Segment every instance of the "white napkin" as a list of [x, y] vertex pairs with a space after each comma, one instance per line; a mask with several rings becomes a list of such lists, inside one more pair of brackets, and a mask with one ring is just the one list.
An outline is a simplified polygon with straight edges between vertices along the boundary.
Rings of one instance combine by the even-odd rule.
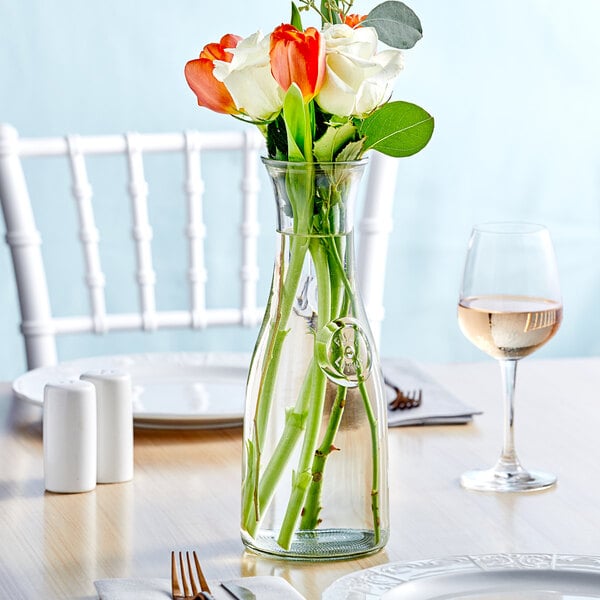
[[[169, 580], [165, 579], [105, 579], [94, 582], [100, 600], [138, 600], [142, 598], [146, 600], [171, 600], [171, 585]], [[283, 578], [275, 576], [256, 576], [230, 580], [229, 581], [253, 591], [258, 600], [305, 600], [303, 596], [298, 592]], [[209, 586], [214, 597], [218, 600], [232, 600], [232, 596], [216, 582], [209, 581]]]
[[[420, 406], [403, 410], [388, 410], [388, 423], [390, 427], [399, 426], [422, 425], [463, 424], [471, 422], [472, 416], [482, 413], [457, 398], [411, 361], [396, 359], [390, 360], [382, 359], [382, 366], [385, 379], [402, 390], [406, 391], [418, 389], [422, 389], [422, 401]], [[386, 392], [390, 401], [395, 397], [395, 392], [386, 384]]]

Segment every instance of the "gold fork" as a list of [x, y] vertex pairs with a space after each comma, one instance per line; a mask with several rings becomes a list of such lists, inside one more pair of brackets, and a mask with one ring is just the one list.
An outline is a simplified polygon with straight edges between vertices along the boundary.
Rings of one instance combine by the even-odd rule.
[[422, 391], [421, 389], [405, 391], [401, 390], [397, 387], [388, 383], [396, 391], [396, 396], [393, 400], [389, 402], [389, 407], [392, 411], [399, 410], [403, 410], [417, 407], [421, 405], [422, 401]]
[[[200, 587], [200, 589], [198, 589], [192, 568], [189, 552], [185, 552], [186, 560], [184, 564], [183, 552], [178, 552], [178, 562], [175, 557], [175, 552], [171, 552], [171, 582], [172, 598], [175, 600], [214, 600], [201, 568], [196, 552], [194, 550], [193, 555], [195, 568]], [[177, 571], [177, 562], [179, 563], [179, 570], [181, 574], [181, 587]]]

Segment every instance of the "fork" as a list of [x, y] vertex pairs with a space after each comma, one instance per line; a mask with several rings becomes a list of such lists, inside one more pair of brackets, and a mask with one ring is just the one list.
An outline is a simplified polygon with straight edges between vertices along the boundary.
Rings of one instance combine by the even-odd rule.
[[391, 411], [399, 410], [403, 410], [417, 407], [421, 405], [422, 401], [422, 390], [420, 389], [405, 391], [401, 390], [396, 386], [388, 382], [387, 383], [394, 389], [396, 396], [393, 400], [389, 402], [389, 407]]
[[[181, 587], [177, 571], [177, 563], [174, 550], [171, 553], [171, 582], [172, 598], [175, 600], [215, 600], [212, 594], [201, 569], [199, 560], [195, 551], [193, 553], [193, 557], [200, 588], [199, 590], [196, 584], [189, 553], [185, 551], [186, 561], [184, 565], [183, 552], [178, 552], [179, 569], [181, 573]], [[186, 577], [186, 565], [187, 565], [187, 575]], [[190, 582], [188, 584], [188, 577]]]

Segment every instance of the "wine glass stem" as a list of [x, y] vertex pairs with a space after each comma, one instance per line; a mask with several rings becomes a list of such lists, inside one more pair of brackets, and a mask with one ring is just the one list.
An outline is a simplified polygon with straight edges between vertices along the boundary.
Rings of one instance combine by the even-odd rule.
[[514, 397], [516, 378], [517, 360], [501, 360], [500, 363], [503, 383], [504, 405], [504, 439], [502, 453], [496, 468], [506, 472], [514, 472], [522, 469], [515, 451], [514, 432]]

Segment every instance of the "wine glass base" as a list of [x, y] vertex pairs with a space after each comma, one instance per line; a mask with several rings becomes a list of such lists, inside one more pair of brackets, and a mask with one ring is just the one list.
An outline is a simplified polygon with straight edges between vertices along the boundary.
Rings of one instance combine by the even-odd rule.
[[493, 469], [468, 471], [461, 476], [460, 482], [463, 487], [470, 490], [496, 492], [526, 492], [546, 489], [556, 484], [557, 479], [555, 475], [548, 473], [537, 471], [529, 471], [522, 469], [513, 472], [509, 471], [500, 471]]

